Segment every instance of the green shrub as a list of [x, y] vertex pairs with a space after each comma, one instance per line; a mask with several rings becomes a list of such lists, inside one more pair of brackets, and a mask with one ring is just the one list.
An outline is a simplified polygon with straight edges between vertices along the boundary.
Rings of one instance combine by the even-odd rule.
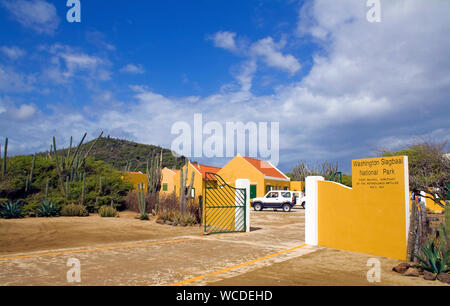
[[[47, 178], [49, 180], [47, 200], [52, 201], [57, 208], [61, 208], [65, 205], [80, 201], [82, 190], [82, 180], [75, 178], [69, 182], [69, 194], [67, 198], [62, 192], [54, 159], [50, 159], [43, 155], [38, 154], [36, 158], [33, 179], [30, 189], [25, 193], [25, 188], [33, 158], [32, 156], [15, 156], [8, 159], [8, 171], [5, 179], [0, 180], [0, 199], [7, 199], [15, 201], [19, 200], [23, 206], [22, 213], [35, 212], [40, 207], [43, 200], [46, 199], [45, 195]], [[89, 212], [97, 211], [102, 205], [107, 205], [112, 201], [117, 204], [116, 209], [121, 210], [125, 209], [125, 199], [127, 194], [133, 187], [133, 185], [122, 180], [121, 178], [123, 174], [104, 163], [93, 158], [88, 158], [85, 163], [80, 169], [80, 173], [86, 173], [85, 199], [84, 204]], [[102, 179], [102, 188], [101, 193], [99, 188], [100, 182], [100, 176]]]
[[58, 210], [53, 202], [48, 201], [44, 200], [41, 204], [39, 208], [37, 208], [37, 215], [40, 217], [53, 217], [57, 215], [58, 214]]
[[22, 208], [19, 201], [9, 201], [2, 204], [0, 204], [0, 218], [9, 219], [13, 219], [22, 218], [23, 216], [22, 212]]
[[189, 225], [193, 225], [197, 224], [197, 220], [195, 216], [194, 215], [190, 213], [186, 213], [185, 215], [181, 217], [181, 223], [184, 224]]
[[89, 216], [89, 214], [85, 206], [84, 205], [76, 204], [69, 204], [62, 207], [61, 214], [62, 216], [71, 217], [84, 217]]
[[101, 217], [105, 217], [109, 218], [116, 217], [118, 214], [117, 210], [114, 207], [110, 206], [102, 206], [99, 210], [98, 212]]
[[140, 220], [149, 220], [149, 214], [145, 212], [143, 213], [141, 213], [140, 216]]
[[449, 272], [448, 257], [450, 250], [446, 250], [441, 247], [436, 245], [436, 244], [433, 240], [429, 240], [426, 247], [421, 247], [422, 251], [426, 258], [424, 258], [416, 254], [413, 255], [418, 258], [421, 263], [421, 268], [425, 270], [437, 274]]

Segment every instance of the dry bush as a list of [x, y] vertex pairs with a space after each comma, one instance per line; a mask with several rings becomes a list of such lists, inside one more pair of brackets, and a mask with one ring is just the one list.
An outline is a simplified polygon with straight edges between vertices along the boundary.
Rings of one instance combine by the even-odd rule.
[[[161, 219], [170, 221], [175, 222], [179, 219], [177, 215], [181, 216], [180, 211], [180, 205], [179, 198], [172, 194], [167, 195], [161, 195], [159, 199], [159, 210], [158, 217]], [[187, 202], [187, 213], [185, 217], [187, 224], [191, 224], [193, 222], [189, 219], [193, 219], [196, 224], [200, 224], [202, 221], [202, 211], [199, 203], [199, 199], [192, 199]], [[137, 196], [137, 192], [130, 192], [126, 198], [126, 209], [132, 211], [139, 213], [139, 205]], [[154, 195], [150, 194], [146, 194], [145, 199], [147, 203], [147, 207], [146, 212], [150, 214], [155, 208], [156, 203]]]
[[[133, 212], [140, 213], [139, 206], [138, 196], [136, 192], [129, 192], [125, 200], [126, 209]], [[146, 208], [146, 213], [150, 214], [154, 210], [155, 206], [154, 196], [146, 193], [144, 196], [146, 203], [147, 203]]]
[[202, 214], [198, 199], [196, 200], [192, 199], [187, 202], [187, 211], [185, 216], [182, 216], [180, 212], [180, 203], [179, 198], [172, 194], [170, 195], [165, 195], [160, 197], [159, 207], [159, 211], [158, 218], [165, 221], [167, 220], [173, 222], [188, 224], [200, 224], [202, 220]]

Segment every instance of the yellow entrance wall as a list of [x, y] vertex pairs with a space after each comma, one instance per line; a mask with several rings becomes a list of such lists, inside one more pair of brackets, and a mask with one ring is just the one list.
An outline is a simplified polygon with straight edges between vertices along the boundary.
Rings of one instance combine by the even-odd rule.
[[147, 175], [142, 173], [134, 172], [122, 172], [122, 174], [121, 179], [125, 181], [133, 184], [134, 191], [137, 191], [137, 188], [138, 184], [144, 184], [144, 190], [147, 190], [148, 184]]
[[305, 188], [305, 182], [303, 181], [291, 181], [290, 184], [290, 190], [293, 191], [300, 191], [304, 192]]
[[[368, 184], [361, 181], [363, 170], [353, 168], [353, 189], [337, 183], [328, 181], [318, 181], [318, 245], [327, 247], [388, 257], [405, 260], [407, 253], [407, 245], [406, 214], [408, 193], [406, 192], [404, 166], [405, 158], [399, 157], [404, 161], [400, 165], [369, 167], [381, 171], [385, 168], [392, 170], [396, 173], [385, 176], [378, 173], [377, 182]], [[396, 181], [385, 182], [386, 177]], [[374, 179], [375, 175], [368, 178]]]
[[257, 185], [257, 197], [262, 197], [266, 194], [265, 191], [265, 185], [264, 174], [260, 172], [242, 157], [241, 156], [237, 156], [228, 163], [217, 173], [225, 182], [234, 187], [236, 180], [241, 179], [247, 179], [251, 181], [251, 185]]

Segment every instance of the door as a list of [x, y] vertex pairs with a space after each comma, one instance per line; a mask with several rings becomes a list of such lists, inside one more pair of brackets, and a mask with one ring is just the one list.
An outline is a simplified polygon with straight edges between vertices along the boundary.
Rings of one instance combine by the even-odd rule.
[[253, 199], [257, 197], [257, 185], [251, 185], [250, 188], [250, 199]]

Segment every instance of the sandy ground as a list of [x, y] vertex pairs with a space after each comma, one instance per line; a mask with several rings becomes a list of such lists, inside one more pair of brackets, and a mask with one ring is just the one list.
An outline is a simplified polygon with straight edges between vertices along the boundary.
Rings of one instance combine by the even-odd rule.
[[[250, 283], [253, 286], [370, 286], [450, 286], [438, 281], [427, 281], [421, 278], [413, 277], [406, 277], [392, 271], [392, 268], [400, 262], [398, 260], [333, 249], [322, 248], [316, 252], [292, 259], [234, 277], [225, 279], [217, 282], [212, 282], [207, 285], [216, 286], [244, 286]], [[381, 264], [380, 283], [369, 283], [367, 279], [367, 273], [370, 269], [366, 265], [370, 258], [378, 258]]]
[[[67, 282], [67, 263], [70, 258], [79, 259], [81, 266], [81, 285], [169, 285], [201, 276], [195, 280], [189, 281], [187, 285], [369, 285], [366, 279], [368, 255], [306, 246], [286, 253], [218, 273], [216, 271], [240, 265], [262, 257], [302, 245], [304, 238], [304, 210], [296, 209], [291, 213], [267, 211], [251, 213], [252, 229], [250, 233], [225, 234], [204, 236], [201, 227], [175, 227], [157, 224], [153, 221], [142, 221], [134, 219], [135, 214], [127, 212], [121, 214], [121, 218], [105, 219], [94, 215], [87, 218], [69, 218], [0, 220], [0, 285], [74, 285]], [[399, 261], [381, 258], [382, 266], [382, 285], [403, 285], [440, 284], [400, 276], [389, 270]]]

